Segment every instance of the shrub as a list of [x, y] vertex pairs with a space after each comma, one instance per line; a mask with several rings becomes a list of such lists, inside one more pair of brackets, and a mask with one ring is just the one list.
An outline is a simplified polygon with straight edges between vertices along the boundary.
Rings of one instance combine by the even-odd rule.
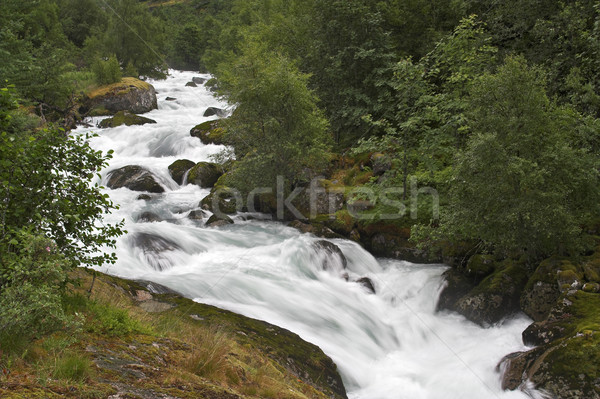
[[28, 230], [21, 230], [8, 243], [0, 241], [0, 329], [2, 335], [29, 336], [50, 331], [62, 327], [70, 321], [63, 311], [61, 299], [62, 290], [66, 283], [66, 272], [72, 265], [64, 256], [60, 254], [52, 241], [39, 234], [34, 234]]

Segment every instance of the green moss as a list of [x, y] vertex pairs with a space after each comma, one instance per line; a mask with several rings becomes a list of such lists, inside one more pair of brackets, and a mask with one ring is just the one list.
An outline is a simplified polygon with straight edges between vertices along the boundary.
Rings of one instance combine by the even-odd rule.
[[343, 235], [348, 236], [352, 231], [355, 227], [356, 223], [354, 217], [345, 209], [335, 212], [335, 219], [327, 219], [327, 226], [334, 231]]
[[[538, 282], [553, 284], [557, 283], [557, 280], [559, 271], [564, 272], [572, 272], [576, 274], [580, 273], [581, 269], [576, 265], [572, 263], [570, 259], [554, 256], [541, 262], [534, 273], [529, 280], [526, 286], [526, 290], [530, 290]], [[566, 278], [567, 274], [564, 275]]]
[[600, 253], [596, 253], [595, 256], [590, 257], [590, 258], [583, 266], [584, 274], [587, 281], [600, 283], [600, 258], [596, 254], [600, 255]]
[[174, 181], [181, 185], [183, 183], [183, 179], [185, 175], [189, 170], [195, 166], [195, 164], [192, 160], [183, 159], [182, 160], [178, 160], [174, 162], [170, 165], [168, 167], [169, 172]]
[[482, 255], [478, 254], [472, 256], [468, 261], [466, 267], [466, 274], [471, 277], [475, 278], [476, 280], [484, 278], [494, 272], [496, 267], [496, 263], [493, 255]]
[[199, 162], [192, 168], [190, 170], [188, 174], [188, 182], [191, 184], [195, 184], [201, 187], [213, 187], [217, 182], [219, 178], [223, 173], [222, 168], [218, 164], [207, 162]]
[[484, 279], [471, 293], [472, 295], [485, 294], [505, 294], [510, 289], [515, 289], [520, 292], [527, 281], [527, 273], [524, 265], [509, 259], [496, 266], [495, 272]]
[[600, 372], [600, 332], [595, 331], [575, 337], [564, 339], [556, 345], [554, 350], [550, 351], [544, 362], [549, 366], [550, 375], [555, 379], [562, 379], [565, 384], [569, 387], [576, 387], [583, 390], [583, 397], [596, 397], [600, 392], [596, 382]]
[[145, 90], [149, 90], [152, 86], [148, 83], [132, 77], [125, 77], [119, 82], [104, 86], [99, 87], [87, 94], [90, 99], [94, 99], [108, 95], [119, 95], [126, 94], [134, 88]]
[[112, 112], [102, 106], [98, 106], [91, 109], [88, 113], [89, 116], [93, 117], [110, 115], [113, 113]]
[[204, 144], [214, 144], [221, 145], [225, 144], [225, 137], [226, 131], [223, 120], [219, 119], [220, 120], [216, 120], [204, 122], [192, 128], [190, 132], [191, 136], [199, 138]]
[[150, 123], [157, 123], [154, 120], [131, 113], [128, 111], [119, 111], [111, 118], [107, 118], [100, 122], [99, 126], [102, 128], [117, 127], [123, 125], [129, 126], [136, 125], [142, 125]]

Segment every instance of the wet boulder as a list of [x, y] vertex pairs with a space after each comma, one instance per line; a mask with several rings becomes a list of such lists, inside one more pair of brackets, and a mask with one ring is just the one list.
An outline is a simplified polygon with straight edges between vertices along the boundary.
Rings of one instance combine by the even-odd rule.
[[143, 191], [153, 193], [163, 193], [164, 189], [156, 180], [155, 176], [149, 171], [141, 166], [134, 165], [130, 165], [112, 171], [108, 173], [108, 177], [107, 186], [112, 189], [116, 189], [124, 187], [134, 191]]
[[216, 107], [208, 107], [202, 116], [206, 117], [215, 116], [222, 118], [227, 116], [227, 111], [223, 109]]
[[207, 228], [208, 227], [218, 227], [227, 225], [232, 224], [234, 223], [232, 219], [229, 217], [225, 215], [219, 215], [215, 214], [210, 217], [206, 223]]
[[204, 84], [207, 80], [207, 79], [200, 77], [193, 77], [191, 81], [197, 85], [199, 85]]
[[[587, 293], [580, 290], [574, 290], [562, 295], [546, 321], [536, 323], [524, 333], [524, 341], [541, 345], [529, 351], [509, 355], [510, 363], [503, 362], [500, 366], [503, 372], [503, 386], [508, 389], [518, 389], [524, 381], [531, 381], [538, 389], [547, 391], [552, 397], [569, 399], [600, 398], [600, 329], [597, 313], [600, 306], [600, 298], [598, 294]], [[532, 335], [526, 338], [526, 333]], [[531, 339], [535, 333], [536, 339]]]
[[221, 145], [225, 144], [224, 139], [225, 129], [223, 128], [223, 124], [222, 120], [215, 120], [201, 123], [190, 130], [190, 134], [191, 136], [199, 138], [203, 144], [210, 144]]
[[197, 84], [195, 82], [191, 81], [189, 82], [187, 82], [185, 86], [188, 87], [197, 87]]
[[123, 125], [130, 126], [135, 125], [154, 124], [157, 122], [149, 118], [144, 117], [131, 113], [128, 111], [118, 111], [113, 117], [102, 120], [99, 124], [99, 128], [112, 128], [117, 127]]
[[316, 251], [324, 254], [325, 255], [321, 261], [321, 266], [322, 270], [333, 270], [337, 269], [336, 265], [339, 264], [345, 270], [347, 266], [347, 259], [339, 247], [335, 244], [329, 241], [325, 240], [320, 240], [313, 243], [313, 247]]
[[186, 173], [196, 165], [193, 161], [185, 159], [181, 159], [174, 162], [168, 166], [169, 173], [172, 178], [176, 182], [180, 185], [182, 184]]
[[[541, 262], [529, 280], [520, 299], [521, 309], [530, 317], [535, 321], [541, 321], [545, 320], [551, 310], [555, 305], [561, 293], [559, 278], [560, 272], [564, 273], [563, 279], [572, 275], [577, 275], [578, 267], [567, 260], [556, 257], [552, 257]], [[567, 289], [573, 281], [568, 279], [566, 282]]]
[[191, 220], [197, 220], [195, 221], [203, 220], [207, 215], [208, 214], [204, 211], [199, 209], [195, 210], [191, 210], [187, 217], [187, 218]]
[[163, 219], [161, 217], [154, 213], [150, 212], [143, 212], [138, 216], [137, 221], [140, 222], [152, 223], [153, 222], [161, 222]]
[[157, 101], [156, 92], [153, 86], [148, 83], [132, 77], [125, 77], [119, 82], [109, 85], [101, 87], [89, 93], [84, 101], [83, 110], [92, 116], [105, 115], [113, 115], [120, 111], [129, 111], [130, 113], [137, 114], [145, 113], [157, 108]]
[[514, 261], [510, 260], [505, 260], [496, 266], [496, 271], [487, 277], [472, 290], [461, 298], [451, 307], [456, 311], [472, 321], [483, 326], [488, 326], [496, 323], [520, 310], [519, 301], [522, 291], [527, 281], [527, 275], [525, 266]]
[[172, 260], [165, 254], [182, 249], [177, 244], [170, 240], [160, 236], [148, 233], [136, 233], [131, 236], [132, 245], [141, 250], [147, 262], [156, 270], [161, 271], [166, 269], [172, 266]]
[[450, 268], [441, 275], [444, 279], [444, 287], [439, 297], [437, 305], [437, 310], [454, 310], [456, 302], [462, 297], [468, 294], [476, 285], [472, 280], [454, 268]]
[[376, 294], [376, 290], [374, 285], [371, 279], [367, 277], [362, 277], [355, 282], [359, 284], [372, 294]]
[[204, 162], [200, 162], [193, 166], [190, 170], [188, 174], [188, 183], [197, 185], [203, 188], [208, 188], [213, 187], [219, 178], [223, 173], [222, 167], [216, 163]]

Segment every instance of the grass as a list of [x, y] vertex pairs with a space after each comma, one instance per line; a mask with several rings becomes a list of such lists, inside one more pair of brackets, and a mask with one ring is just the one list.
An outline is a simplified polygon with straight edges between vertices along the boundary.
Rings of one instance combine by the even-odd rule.
[[56, 358], [52, 374], [55, 379], [64, 380], [71, 382], [83, 382], [92, 376], [92, 364], [89, 358], [83, 354], [75, 352], [71, 353], [67, 352]]
[[[80, 319], [79, 327], [70, 327], [30, 342], [24, 341], [17, 345], [20, 349], [12, 354], [0, 354], [0, 367], [9, 370], [8, 377], [0, 375], [0, 397], [9, 399], [66, 397], [73, 398], [104, 398], [117, 393], [122, 389], [136, 393], [126, 397], [170, 396], [184, 399], [202, 397], [229, 399], [236, 395], [241, 398], [301, 399], [330, 397], [297, 377], [276, 359], [281, 350], [283, 359], [314, 356], [304, 342], [296, 338], [292, 345], [303, 353], [284, 352], [289, 344], [283, 330], [274, 333], [262, 331], [263, 323], [177, 297], [171, 298], [175, 307], [159, 313], [147, 313], [134, 298], [136, 290], [144, 289], [134, 283], [103, 275], [97, 277], [91, 297], [86, 295], [92, 277], [84, 270], [77, 270], [76, 275], [82, 283], [63, 298], [64, 310]], [[7, 344], [12, 346], [20, 337], [7, 337]], [[249, 341], [248, 336], [255, 340], [266, 340], [264, 346]], [[152, 300], [164, 300], [168, 296], [155, 295]], [[298, 360], [296, 367], [312, 362]], [[190, 314], [201, 315], [200, 320], [190, 318]], [[319, 363], [323, 361], [318, 357], [313, 360]]]

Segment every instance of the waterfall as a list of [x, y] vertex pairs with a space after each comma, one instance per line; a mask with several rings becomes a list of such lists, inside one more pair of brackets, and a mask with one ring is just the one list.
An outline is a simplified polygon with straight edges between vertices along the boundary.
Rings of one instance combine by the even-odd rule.
[[[158, 93], [159, 109], [143, 115], [156, 120], [156, 124], [105, 129], [79, 127], [74, 134], [94, 131], [100, 135], [89, 140], [93, 148], [105, 151], [114, 149], [114, 157], [102, 175], [102, 183], [106, 183], [107, 172], [126, 165], [140, 165], [152, 171], [166, 192], [146, 200], [138, 199], [139, 193], [124, 188], [106, 191], [121, 208], [104, 217], [109, 223], [125, 219], [128, 234], [117, 241], [117, 264], [104, 266], [102, 271], [123, 277], [148, 280], [162, 284], [200, 302], [217, 306], [289, 329], [322, 348], [337, 364], [351, 399], [434, 399], [529, 398], [524, 392], [503, 392], [496, 366], [505, 354], [526, 349], [521, 340], [521, 333], [531, 321], [524, 316], [518, 316], [495, 327], [484, 329], [456, 314], [435, 312], [435, 305], [443, 283], [441, 275], [447, 267], [443, 265], [420, 265], [398, 260], [376, 259], [354, 242], [338, 239], [328, 240], [340, 248], [347, 260], [346, 270], [342, 272], [342, 266], [322, 268], [324, 257], [329, 256], [315, 244], [319, 238], [301, 233], [278, 222], [245, 219], [240, 215], [233, 217], [235, 224], [217, 228], [206, 228], [202, 222], [186, 218], [190, 211], [198, 209], [200, 200], [210, 191], [193, 185], [180, 186], [170, 178], [167, 167], [176, 160], [206, 161], [221, 150], [220, 146], [203, 144], [188, 133], [193, 126], [216, 117], [202, 117], [207, 106], [226, 108], [203, 87], [184, 87], [195, 76], [210, 77], [189, 72], [172, 71], [168, 79], [152, 82]], [[363, 277], [371, 278], [376, 291], [375, 295], [355, 280]], [[155, 214], [162, 221], [146, 222], [138, 220], [146, 211]], [[166, 97], [174, 97], [175, 101], [165, 101]]]

